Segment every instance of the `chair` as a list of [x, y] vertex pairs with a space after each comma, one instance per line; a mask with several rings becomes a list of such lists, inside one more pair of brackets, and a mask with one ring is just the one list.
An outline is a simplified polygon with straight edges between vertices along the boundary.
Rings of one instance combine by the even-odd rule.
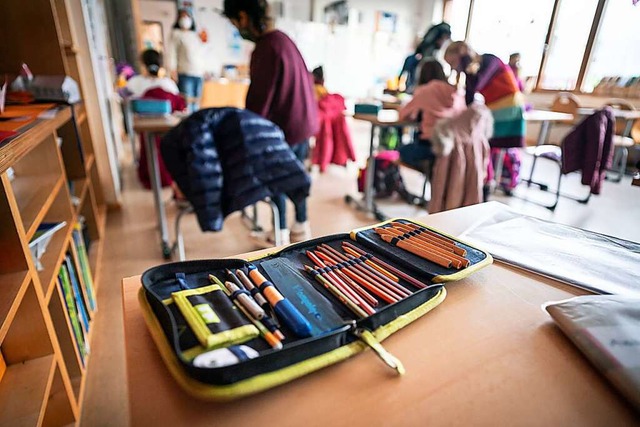
[[[578, 117], [578, 110], [580, 107], [580, 101], [578, 97], [571, 93], [567, 92], [559, 92], [556, 96], [551, 106], [551, 111], [564, 113], [571, 114], [575, 117]], [[575, 124], [575, 118], [574, 120], [562, 121], [558, 123], [561, 123], [571, 125]]]
[[[175, 241], [170, 249], [171, 253], [177, 252], [179, 261], [186, 261], [186, 255], [184, 245], [184, 240], [181, 228], [181, 223], [182, 219], [185, 215], [195, 213], [193, 208], [190, 204], [180, 208], [174, 224], [175, 236]], [[244, 224], [252, 231], [263, 231], [262, 227], [258, 224], [258, 212], [257, 203], [248, 208], [251, 213], [247, 214], [247, 209], [242, 210], [242, 219]], [[267, 203], [270, 207], [272, 211], [272, 215], [275, 245], [277, 247], [282, 245], [280, 229], [279, 214], [277, 206], [270, 199], [266, 199], [261, 202]]]
[[428, 203], [431, 198], [427, 199], [427, 188], [429, 185], [433, 166], [432, 162], [426, 161], [425, 160], [423, 168], [419, 168], [409, 164], [400, 161], [400, 166], [416, 171], [420, 173], [424, 176], [424, 179], [422, 187], [422, 191], [420, 196], [415, 195], [407, 191], [404, 197], [408, 203], [418, 206], [423, 207], [427, 207]]
[[[587, 149], [585, 144], [591, 143], [592, 140], [602, 148], [604, 140], [597, 141], [592, 139], [594, 134], [603, 138], [607, 137], [594, 131], [600, 127], [605, 122], [609, 123], [608, 127], [613, 125], [613, 113], [608, 109], [598, 111], [586, 118], [571, 131], [563, 140], [560, 146], [545, 144], [533, 148], [533, 155], [537, 158], [542, 158], [552, 161], [560, 168], [555, 193], [555, 201], [551, 206], [542, 205], [550, 210], [554, 211], [559, 201], [560, 196], [572, 199], [586, 205], [590, 199], [591, 194], [599, 194], [602, 169], [590, 168], [590, 165], [596, 165], [597, 160], [592, 157], [597, 155], [593, 149]], [[568, 173], [582, 169], [583, 176], [582, 183], [590, 186], [589, 194], [582, 198], [567, 194], [561, 192], [562, 176]], [[528, 183], [538, 185], [542, 191], [548, 191], [549, 188], [547, 184], [536, 182], [531, 179]], [[577, 151], [567, 152], [568, 146]], [[597, 156], [604, 156], [605, 152], [599, 152]], [[607, 129], [612, 132], [611, 126]], [[592, 163], [588, 164], [590, 157]]]
[[[612, 165], [613, 171], [617, 172], [617, 177], [611, 181], [616, 182], [620, 182], [625, 172], [629, 153], [629, 149], [635, 145], [635, 141], [629, 135], [632, 131], [631, 129], [627, 129], [627, 121], [618, 119], [616, 121], [615, 133], [613, 143], [615, 148], [614, 159]], [[634, 111], [635, 107], [629, 102], [623, 99], [611, 99], [604, 104], [616, 110], [629, 111]]]

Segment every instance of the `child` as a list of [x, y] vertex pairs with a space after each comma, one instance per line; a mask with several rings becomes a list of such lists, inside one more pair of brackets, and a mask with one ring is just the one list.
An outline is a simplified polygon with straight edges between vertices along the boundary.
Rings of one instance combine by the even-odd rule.
[[[174, 81], [164, 76], [164, 72], [161, 54], [155, 50], [149, 49], [142, 53], [141, 58], [146, 70], [145, 75], [134, 76], [127, 83], [127, 88], [134, 96], [155, 99], [160, 99], [169, 100], [173, 111], [185, 110], [186, 106], [185, 102], [179, 94], [178, 88]], [[147, 163], [147, 159], [146, 146], [141, 135], [140, 140], [140, 153], [138, 167], [138, 177], [144, 188], [151, 189], [151, 184]], [[174, 199], [180, 204], [184, 198], [182, 194], [175, 184], [171, 176], [165, 166], [162, 157], [158, 155], [158, 164], [160, 173], [161, 183], [163, 187], [171, 186], [174, 192]], [[159, 146], [160, 142], [160, 137], [156, 137], [155, 143]]]
[[439, 119], [454, 117], [466, 108], [464, 100], [453, 85], [448, 83], [442, 65], [437, 61], [433, 59], [424, 63], [421, 72], [421, 80], [415, 90], [413, 99], [401, 109], [399, 114], [400, 120], [415, 120], [421, 112], [420, 140], [400, 147], [400, 160], [412, 167], [423, 170], [426, 162], [434, 159], [430, 141], [436, 123]]
[[[445, 52], [445, 60], [455, 71], [466, 74], [466, 94], [465, 99], [468, 106], [473, 102], [476, 93], [480, 93], [484, 98], [486, 106], [491, 110], [494, 120], [494, 127], [493, 136], [489, 142], [492, 149], [513, 149], [523, 147], [525, 142], [526, 126], [524, 115], [524, 98], [519, 88], [514, 74], [511, 68], [496, 56], [491, 54], [477, 54], [464, 42], [452, 42]], [[509, 159], [508, 164], [513, 165], [513, 169], [504, 168], [502, 172], [508, 175], [508, 180], [503, 186], [508, 195], [518, 183], [519, 150], [509, 150], [506, 155]], [[497, 182], [502, 177], [497, 177]]]
[[129, 92], [135, 97], [141, 97], [148, 90], [154, 88], [159, 88], [169, 93], [176, 95], [180, 92], [174, 81], [169, 78], [164, 76], [164, 71], [162, 67], [162, 56], [158, 51], [151, 49], [147, 49], [141, 55], [141, 60], [145, 68], [143, 74], [131, 77], [127, 82], [126, 87]]

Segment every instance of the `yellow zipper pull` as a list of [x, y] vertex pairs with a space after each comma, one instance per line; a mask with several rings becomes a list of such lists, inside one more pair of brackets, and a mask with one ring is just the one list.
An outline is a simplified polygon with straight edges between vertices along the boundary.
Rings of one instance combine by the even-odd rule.
[[406, 371], [402, 363], [394, 356], [386, 350], [369, 330], [361, 328], [357, 328], [354, 333], [359, 339], [370, 347], [380, 358], [384, 363], [393, 369], [400, 375], [404, 375]]

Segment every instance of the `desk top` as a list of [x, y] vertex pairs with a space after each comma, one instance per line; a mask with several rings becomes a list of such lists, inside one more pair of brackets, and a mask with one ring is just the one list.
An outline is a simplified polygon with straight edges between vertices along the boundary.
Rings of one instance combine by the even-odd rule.
[[377, 115], [373, 114], [354, 114], [352, 119], [358, 120], [365, 121], [370, 123], [376, 126], [388, 127], [395, 126], [415, 126], [418, 124], [414, 121], [403, 121], [399, 120], [399, 115], [398, 110], [394, 109], [382, 109]]
[[[541, 309], [541, 303], [572, 297], [586, 292], [537, 275], [494, 264], [459, 282], [447, 284], [448, 296], [438, 308], [384, 341], [384, 347], [401, 360], [408, 371], [404, 377], [396, 377], [370, 350], [338, 364], [261, 394], [230, 403], [198, 402], [181, 390], [164, 365], [144, 323], [137, 301], [140, 276], [123, 280], [124, 323], [131, 425], [212, 425], [235, 427], [259, 423], [265, 425], [444, 425], [562, 424], [567, 425], [632, 425], [636, 414], [553, 323], [549, 315]], [[424, 222], [455, 235], [459, 234], [472, 224], [505, 206], [493, 202], [419, 218]]]
[[545, 110], [532, 110], [524, 112], [524, 117], [526, 121], [570, 121], [574, 120], [574, 116], [571, 114], [551, 111]]
[[135, 114], [133, 120], [133, 127], [135, 132], [166, 132], [178, 125], [184, 116], [175, 114], [158, 116], [146, 116]]
[[[629, 120], [640, 119], [640, 110], [628, 110], [612, 109], [615, 116], [622, 119]], [[599, 109], [593, 108], [578, 108], [577, 112], [580, 115], [590, 115]]]

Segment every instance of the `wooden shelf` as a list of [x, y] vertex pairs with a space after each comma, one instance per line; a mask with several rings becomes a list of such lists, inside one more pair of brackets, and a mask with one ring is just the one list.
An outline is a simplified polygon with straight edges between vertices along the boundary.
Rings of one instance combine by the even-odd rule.
[[99, 236], [103, 236], [99, 240], [92, 242], [91, 247], [88, 254], [90, 267], [94, 285], [94, 291], [97, 297], [99, 282], [99, 277], [100, 273], [99, 268], [99, 262], [102, 258], [102, 253], [104, 246], [104, 232], [106, 224], [106, 206], [98, 207], [98, 214], [96, 219], [98, 223]]
[[29, 241], [33, 236], [52, 203], [55, 199], [64, 181], [62, 175], [49, 174], [47, 175], [16, 177], [12, 184], [13, 189], [24, 226], [26, 236]]
[[73, 424], [78, 415], [77, 410], [74, 410], [74, 404], [67, 393], [60, 369], [56, 367], [50, 393], [47, 401], [44, 418], [42, 424], [43, 427], [52, 427]]
[[0, 147], [0, 174], [7, 170], [6, 169], [19, 161], [33, 149], [40, 144], [42, 140], [51, 135], [61, 126], [71, 118], [71, 112], [69, 107], [58, 107], [59, 111], [53, 119], [43, 119], [39, 121], [37, 125], [27, 130], [6, 144]]
[[[76, 344], [74, 332], [71, 323], [63, 294], [59, 286], [56, 285], [52, 297], [48, 304], [48, 307], [62, 353], [62, 358], [67, 370], [71, 383], [77, 378], [81, 378], [85, 370], [86, 362], [83, 364], [79, 350]], [[76, 399], [78, 394], [75, 394]]]
[[6, 334], [20, 303], [25, 291], [30, 278], [27, 270], [19, 272], [0, 274], [0, 289], [2, 292], [0, 295], [0, 343], [2, 342]]
[[55, 360], [53, 354], [38, 358], [11, 365], [7, 369], [0, 383], [0, 426], [31, 425], [39, 425], [43, 419], [46, 400], [52, 383], [55, 366]]
[[[81, 178], [70, 181], [72, 183], [72, 187], [73, 191], [71, 191], [72, 203], [74, 206], [76, 214], [78, 213], [86, 196], [88, 187], [88, 182], [86, 178]], [[74, 199], [78, 201], [78, 204], [74, 203]]]
[[81, 103], [74, 106], [75, 110], [76, 118], [77, 125], [79, 126], [85, 122], [87, 118], [86, 108], [83, 103]]
[[90, 153], [85, 155], [85, 169], [87, 174], [89, 174], [89, 172], [91, 169], [93, 165], [95, 160], [95, 155], [92, 153]]
[[40, 280], [47, 301], [50, 299], [57, 280], [58, 273], [67, 251], [75, 218], [68, 221], [66, 225], [55, 233], [47, 248], [47, 250], [42, 257], [41, 262], [44, 268], [43, 270], [38, 272]]

